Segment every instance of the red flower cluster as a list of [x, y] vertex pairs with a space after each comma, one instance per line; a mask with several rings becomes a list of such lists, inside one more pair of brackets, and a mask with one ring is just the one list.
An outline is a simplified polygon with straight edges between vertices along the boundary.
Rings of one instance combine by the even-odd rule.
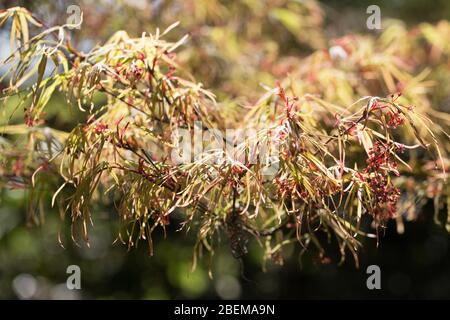
[[142, 76], [144, 71], [142, 68], [138, 67], [136, 63], [133, 62], [130, 67], [129, 71], [126, 75], [126, 78], [134, 81], [139, 80]]
[[282, 179], [278, 177], [275, 178], [275, 183], [277, 187], [277, 195], [279, 198], [283, 198], [285, 196], [291, 197], [295, 194], [299, 194], [302, 199], [306, 199], [308, 196], [308, 192], [306, 191], [301, 187], [297, 185], [296, 185], [295, 181], [286, 179]]
[[397, 175], [399, 175], [397, 168], [398, 166], [396, 162], [393, 158], [391, 152], [398, 150], [394, 145], [394, 150], [391, 150], [392, 144], [384, 143], [377, 141], [374, 145], [367, 161], [368, 165], [364, 170], [364, 172], [367, 177], [367, 181], [373, 194], [372, 205], [372, 211], [374, 216], [382, 220], [394, 217], [397, 210], [396, 208], [400, 193], [399, 189], [394, 186], [390, 180], [389, 173], [393, 172]]
[[115, 70], [118, 75], [119, 76], [116, 76], [117, 81], [120, 77], [123, 77], [128, 80], [132, 81], [137, 81], [142, 78], [143, 75], [145, 70], [142, 67], [138, 66], [137, 61], [142, 61], [141, 57], [142, 56], [138, 55], [138, 60], [133, 61], [129, 67], [128, 67], [120, 62], [115, 66]]
[[24, 171], [25, 167], [23, 160], [20, 158], [17, 158], [13, 164], [12, 169], [14, 173], [14, 175], [18, 177], [22, 176]]
[[[397, 111], [393, 110], [390, 110], [386, 112], [387, 118], [387, 127], [390, 128], [394, 128], [394, 129], [401, 125], [403, 125], [405, 121], [404, 117]], [[376, 102], [378, 101], [374, 101], [371, 105], [370, 107], [370, 111], [381, 110], [389, 108], [389, 106], [385, 104], [380, 104]], [[393, 95], [392, 98], [394, 102], [401, 95], [402, 94], [399, 94], [395, 99]]]
[[388, 180], [388, 178], [386, 175], [378, 174], [369, 180], [369, 185], [374, 195], [373, 203], [374, 205], [374, 209], [373, 214], [377, 217], [383, 220], [394, 217], [397, 211], [397, 203], [400, 196], [400, 192], [398, 188], [394, 187]]
[[108, 129], [108, 125], [104, 123], [101, 122], [97, 124], [96, 125], [94, 130], [96, 134], [100, 134], [104, 132]]
[[[398, 176], [399, 174], [397, 169], [398, 167], [397, 163], [392, 157], [391, 151], [396, 152], [399, 148], [391, 144], [385, 143], [379, 142], [381, 141], [376, 141], [371, 149], [369, 153], [369, 157], [367, 160], [367, 167], [364, 169], [365, 173], [376, 172], [394, 172]], [[393, 151], [390, 150], [393, 146]]]
[[277, 194], [280, 199], [283, 195], [284, 194], [288, 194], [288, 195], [293, 193], [296, 187], [294, 182], [287, 179], [281, 179], [278, 177], [275, 178], [275, 183], [277, 186]]
[[27, 127], [33, 127], [35, 124], [34, 118], [30, 111], [27, 110], [25, 113], [24, 120], [25, 118], [25, 123]]
[[136, 54], [136, 58], [139, 60], [144, 61], [145, 59], [146, 58], [144, 53], [143, 52], [139, 52]]
[[232, 165], [231, 169], [233, 173], [233, 174], [242, 175], [244, 172], [244, 168], [241, 167], [237, 165]]
[[399, 113], [391, 111], [390, 111], [387, 113], [388, 117], [387, 127], [392, 128], [396, 128], [404, 123], [404, 119]]

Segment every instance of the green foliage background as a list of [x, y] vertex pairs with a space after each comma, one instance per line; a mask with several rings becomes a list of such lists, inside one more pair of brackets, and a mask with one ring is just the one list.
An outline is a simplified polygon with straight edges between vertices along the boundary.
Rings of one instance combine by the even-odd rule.
[[[62, 225], [64, 249], [57, 242], [57, 232], [61, 228], [59, 216], [56, 212], [47, 214], [43, 226], [27, 226], [26, 211], [29, 198], [23, 190], [3, 190], [0, 208], [0, 298], [20, 298], [14, 288], [14, 279], [23, 274], [31, 274], [37, 290], [32, 298], [128, 298], [149, 299], [186, 298], [443, 298], [450, 298], [450, 253], [448, 233], [432, 221], [432, 206], [428, 204], [416, 221], [407, 223], [405, 235], [396, 234], [394, 222], [389, 223], [386, 234], [378, 249], [374, 241], [367, 240], [362, 253], [361, 268], [356, 270], [351, 260], [337, 267], [338, 249], [330, 245], [330, 264], [326, 264], [307, 254], [300, 260], [300, 249], [291, 245], [285, 250], [285, 266], [270, 264], [264, 273], [260, 260], [261, 250], [255, 242], [251, 244], [250, 254], [241, 261], [234, 259], [226, 243], [216, 255], [212, 268], [214, 276], [212, 280], [208, 277], [209, 262], [205, 258], [195, 271], [191, 272], [193, 234], [176, 233], [169, 229], [169, 241], [155, 241], [155, 256], [147, 258], [145, 245], [128, 253], [122, 245], [112, 243], [116, 236], [115, 213], [113, 207], [98, 207], [94, 230], [91, 234], [91, 248], [77, 247], [71, 242], [69, 225]], [[312, 19], [309, 26], [297, 26], [302, 11], [291, 11], [300, 16], [292, 18], [285, 10], [273, 11], [269, 20], [256, 0], [229, 2], [240, 15], [234, 17], [222, 10], [220, 1], [198, 1], [199, 5], [194, 15], [164, 10], [164, 4], [154, 16], [131, 2], [120, 8], [102, 2], [82, 1], [80, 5], [85, 13], [85, 26], [73, 35], [79, 47], [90, 46], [111, 36], [115, 30], [124, 29], [137, 36], [144, 30], [154, 31], [155, 26], [166, 27], [176, 20], [182, 21], [174, 39], [187, 32], [193, 34], [192, 41], [196, 46], [182, 50], [179, 58], [190, 66], [192, 74], [208, 88], [212, 88], [225, 105], [237, 102], [223, 100], [227, 97], [246, 97], [244, 103], [257, 99], [262, 92], [259, 82], [274, 86], [276, 79], [270, 69], [261, 70], [252, 65], [262, 51], [271, 64], [271, 57], [306, 56], [314, 50], [326, 47], [326, 42], [320, 39], [322, 31], [329, 36], [338, 36], [351, 32], [365, 32], [365, 8], [374, 1], [325, 1], [321, 4], [326, 12], [323, 31]], [[389, 17], [402, 20], [408, 25], [450, 18], [450, 4], [444, 0], [434, 2], [416, 1], [388, 1], [376, 3], [382, 8], [383, 20]], [[28, 8], [51, 24], [60, 24], [65, 16], [65, 8], [72, 3], [45, 1], [0, 1], [0, 9], [18, 5]], [[55, 128], [66, 129], [82, 117], [75, 109], [60, 113], [61, 97], [54, 97], [47, 111], [49, 120]], [[370, 293], [365, 284], [365, 267], [377, 263], [382, 269], [382, 291]], [[65, 290], [66, 267], [72, 264], [80, 265], [82, 272], [82, 291]], [[246, 24], [246, 33], [234, 34], [229, 28], [235, 20]], [[289, 28], [306, 27], [306, 32], [300, 36], [292, 33]], [[249, 65], [248, 69], [233, 66], [231, 62]], [[198, 26], [213, 25], [206, 33]], [[15, 101], [10, 101], [4, 108], [12, 110]], [[158, 231], [156, 237], [163, 238], [162, 232]], [[261, 27], [262, 33], [251, 29]], [[269, 2], [276, 8], [278, 1]], [[159, 1], [149, 1], [150, 7]], [[211, 58], [205, 63], [206, 54]]]

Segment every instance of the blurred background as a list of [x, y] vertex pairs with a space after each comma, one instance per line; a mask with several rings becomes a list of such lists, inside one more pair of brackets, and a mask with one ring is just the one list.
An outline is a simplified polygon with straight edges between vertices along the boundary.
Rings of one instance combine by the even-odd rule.
[[[364, 240], [359, 269], [350, 257], [340, 266], [338, 248], [330, 243], [329, 258], [318, 261], [315, 254], [301, 254], [299, 245], [288, 246], [284, 252], [284, 265], [262, 264], [262, 250], [256, 241], [252, 243], [250, 253], [241, 261], [233, 258], [226, 238], [211, 262], [206, 256], [191, 273], [193, 246], [196, 234], [176, 233], [178, 219], [173, 217], [166, 240], [161, 231], [155, 233], [155, 250], [153, 258], [148, 256], [145, 244], [136, 250], [128, 252], [126, 246], [114, 242], [118, 225], [114, 207], [99, 204], [95, 209], [95, 217], [89, 249], [82, 242], [78, 248], [70, 239], [70, 226], [59, 219], [59, 214], [48, 207], [44, 225], [28, 225], [26, 211], [30, 201], [26, 190], [2, 190], [0, 200], [0, 299], [130, 299], [217, 298], [224, 299], [279, 298], [290, 299], [403, 298], [450, 299], [450, 263], [449, 234], [433, 221], [433, 205], [427, 203], [415, 221], [405, 222], [405, 234], [398, 234], [394, 222], [390, 223], [378, 246], [375, 240]], [[108, 39], [116, 30], [124, 29], [132, 36], [140, 36], [143, 31], [154, 33], [157, 27], [163, 30], [177, 20], [181, 25], [167, 37], [173, 41], [188, 33], [191, 40], [177, 53], [180, 64], [200, 82], [217, 95], [223, 107], [233, 103], [252, 103], [262, 95], [261, 83], [272, 86], [289, 72], [296, 59], [307, 56], [315, 50], [329, 47], [328, 39], [351, 33], [377, 33], [366, 29], [366, 8], [374, 3], [380, 6], [383, 22], [393, 19], [400, 20], [407, 26], [450, 18], [450, 2], [445, 0], [345, 1], [246, 0], [230, 1], [206, 0], [155, 1], [36, 1], [0, 1], [0, 9], [16, 6], [26, 7], [49, 26], [66, 23], [68, 6], [77, 4], [85, 14], [82, 29], [71, 31], [72, 41], [78, 49], [86, 51]], [[56, 128], [69, 131], [82, 116], [75, 108], [68, 108], [61, 97], [55, 96], [47, 112], [49, 124]], [[372, 263], [381, 267], [382, 290], [369, 291], [366, 286], [366, 267]], [[70, 265], [80, 265], [82, 289], [70, 291], [66, 287], [66, 268]], [[0, 33], [0, 58], [7, 56], [9, 48], [6, 33]], [[1, 109], [12, 110], [15, 101], [11, 101]], [[62, 235], [63, 248], [58, 241], [58, 232]], [[0, 125], [6, 121], [2, 114]], [[214, 278], [208, 277], [210, 269]]]

